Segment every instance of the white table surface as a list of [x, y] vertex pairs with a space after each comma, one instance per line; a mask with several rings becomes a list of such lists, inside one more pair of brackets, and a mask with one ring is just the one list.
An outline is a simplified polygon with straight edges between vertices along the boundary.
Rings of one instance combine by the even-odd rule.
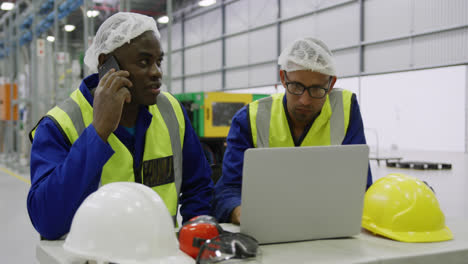
[[[357, 236], [349, 238], [320, 240], [266, 245], [260, 246], [261, 254], [260, 263], [282, 264], [287, 263], [422, 263], [420, 264], [441, 263], [468, 263], [468, 219], [461, 219], [457, 220], [448, 220], [447, 224], [454, 234], [454, 240], [432, 243], [407, 243], [399, 242], [373, 235], [364, 230]], [[64, 241], [41, 241], [37, 247], [36, 254], [40, 264], [84, 264], [86, 261], [70, 254], [62, 248]], [[238, 231], [240, 227], [227, 224], [223, 224], [224, 229], [232, 231]]]
[[[364, 230], [359, 235], [352, 238], [320, 240], [292, 243], [286, 243], [261, 246], [261, 255], [260, 263], [279, 263], [283, 264], [310, 263], [435, 263], [451, 264], [468, 263], [468, 154], [446, 153], [407, 152], [398, 154], [405, 160], [452, 163], [452, 170], [430, 171], [421, 171], [409, 169], [389, 168], [382, 164], [378, 166], [376, 161], [371, 161], [371, 165], [374, 181], [390, 173], [404, 173], [425, 180], [434, 188], [441, 207], [446, 217], [446, 224], [454, 234], [454, 239], [450, 241], [431, 243], [403, 243], [372, 235]], [[37, 246], [36, 255], [40, 264], [84, 264], [86, 261], [73, 256], [64, 251], [62, 247], [64, 241], [41, 241]], [[223, 228], [232, 231], [239, 231], [238, 226], [223, 224]]]

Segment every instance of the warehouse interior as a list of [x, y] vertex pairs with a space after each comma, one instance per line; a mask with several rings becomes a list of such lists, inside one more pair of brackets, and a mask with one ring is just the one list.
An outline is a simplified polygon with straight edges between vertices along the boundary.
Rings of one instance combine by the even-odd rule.
[[[87, 76], [94, 73], [84, 64], [84, 57], [102, 23], [117, 12], [133, 12], [154, 18], [161, 36], [160, 41], [164, 53], [161, 90], [171, 93], [185, 109], [211, 169], [214, 183], [221, 177], [227, 136], [234, 116], [245, 105], [277, 93], [288, 93], [280, 79], [278, 59], [283, 49], [296, 39], [310, 37], [322, 40], [332, 52], [337, 74], [335, 87], [352, 91], [358, 101], [369, 151], [368, 161], [374, 182], [389, 174], [405, 174], [423, 181], [433, 189], [454, 239], [448, 242], [411, 244], [394, 242], [388, 250], [377, 238], [371, 237], [362, 248], [356, 243], [329, 240], [261, 246], [263, 260], [256, 263], [283, 263], [287, 260], [299, 263], [315, 263], [309, 256], [317, 256], [318, 263], [464, 263], [468, 254], [468, 229], [465, 224], [468, 217], [468, 76], [468, 0], [456, 0], [191, 0], [1, 0], [0, 23], [0, 204], [1, 216], [0, 263], [84, 263], [68, 256], [54, 244], [45, 244], [31, 222], [26, 205], [31, 184], [30, 162], [31, 144], [29, 134], [50, 109], [67, 99]], [[284, 254], [274, 253], [286, 249]]]

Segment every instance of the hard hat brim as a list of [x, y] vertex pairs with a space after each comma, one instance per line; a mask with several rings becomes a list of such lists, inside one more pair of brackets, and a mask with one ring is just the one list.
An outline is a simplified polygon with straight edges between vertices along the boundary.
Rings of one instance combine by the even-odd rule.
[[94, 260], [99, 261], [120, 263], [137, 264], [151, 264], [155, 263], [164, 264], [171, 264], [175, 263], [182, 264], [195, 264], [195, 260], [183, 252], [179, 250], [171, 255], [160, 258], [153, 258], [144, 260], [135, 258], [129, 259], [118, 259], [111, 257], [106, 257], [95, 255], [91, 255], [86, 252], [82, 252], [74, 248], [71, 248], [64, 244], [63, 247], [66, 251], [83, 259], [90, 260]]
[[436, 242], [451, 240], [453, 239], [453, 234], [450, 229], [446, 225], [442, 230], [438, 230], [423, 232], [396, 232], [389, 229], [379, 227], [374, 224], [363, 221], [361, 226], [372, 233], [380, 235], [397, 241], [404, 242], [413, 243]]

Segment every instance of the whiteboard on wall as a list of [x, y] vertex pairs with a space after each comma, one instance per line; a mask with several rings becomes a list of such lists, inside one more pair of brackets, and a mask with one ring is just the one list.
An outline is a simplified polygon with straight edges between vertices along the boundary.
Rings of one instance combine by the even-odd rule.
[[379, 148], [385, 150], [391, 149], [436, 151], [465, 152], [465, 135], [466, 123], [465, 119], [466, 89], [466, 66], [451, 67], [363, 77], [361, 83], [361, 110], [365, 127], [378, 131]]

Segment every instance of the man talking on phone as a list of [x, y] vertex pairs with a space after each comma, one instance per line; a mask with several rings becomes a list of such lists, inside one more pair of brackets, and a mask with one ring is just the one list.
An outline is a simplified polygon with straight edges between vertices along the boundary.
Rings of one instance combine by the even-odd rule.
[[69, 98], [49, 111], [31, 132], [30, 137], [32, 142], [31, 159], [31, 185], [27, 201], [28, 212], [33, 225], [44, 239], [58, 239], [69, 232], [74, 214], [86, 197], [107, 183], [122, 181], [137, 182], [150, 187], [160, 195], [175, 221], [179, 205], [184, 222], [197, 215], [209, 214], [212, 190], [211, 171], [200, 144], [184, 109], [176, 99], [168, 93], [160, 91], [162, 76], [161, 65], [164, 55], [160, 41], [160, 35], [153, 18], [139, 14], [121, 12], [109, 17], [99, 28], [92, 44], [86, 52], [84, 62], [94, 72], [100, 71], [101, 78], [96, 73], [86, 77]]

